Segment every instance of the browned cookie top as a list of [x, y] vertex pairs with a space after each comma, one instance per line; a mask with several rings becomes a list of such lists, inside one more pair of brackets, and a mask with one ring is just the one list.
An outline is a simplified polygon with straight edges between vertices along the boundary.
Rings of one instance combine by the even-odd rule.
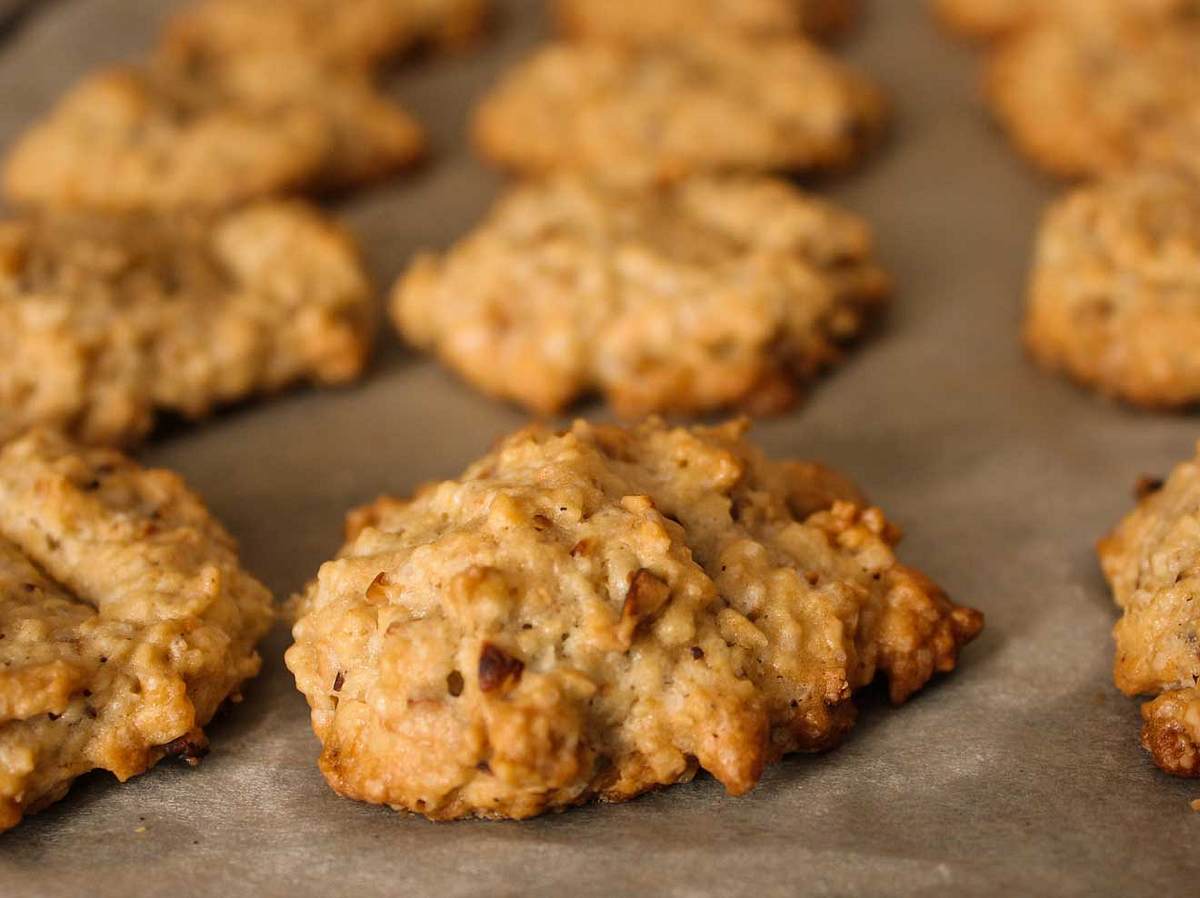
[[1143, 707], [1143, 742], [1161, 768], [1174, 774], [1200, 776], [1200, 692], [1195, 687], [1200, 675], [1200, 656], [1195, 648], [1200, 640], [1200, 460], [1194, 459], [1179, 465], [1164, 484], [1151, 484], [1145, 489], [1138, 505], [1099, 546], [1101, 564], [1123, 615], [1114, 628], [1116, 651], [1114, 675], [1117, 686], [1128, 695], [1160, 695]]
[[541, 412], [556, 412], [582, 395], [599, 391], [624, 416], [660, 411], [695, 413], [735, 405], [759, 412], [778, 411], [794, 400], [801, 385], [838, 357], [842, 345], [858, 334], [886, 298], [890, 281], [872, 257], [871, 233], [863, 220], [770, 178], [695, 178], [659, 188], [612, 187], [569, 175], [514, 188], [476, 231], [442, 256], [420, 255], [394, 289], [391, 313], [402, 333], [415, 344], [430, 349], [478, 387]]
[[981, 630], [981, 615], [951, 603], [928, 579], [897, 561], [892, 548], [898, 533], [844, 478], [814, 464], [769, 461], [743, 437], [744, 425], [674, 430], [653, 419], [631, 429], [577, 423], [565, 433], [534, 427], [514, 435], [454, 480], [426, 487], [410, 500], [383, 499], [349, 517], [347, 545], [321, 571], [302, 599], [287, 662], [311, 707], [324, 775], [339, 793], [443, 819], [470, 816], [522, 818], [596, 798], [615, 801], [689, 778], [702, 767], [737, 795], [754, 786], [765, 764], [790, 751], [830, 748], [852, 727], [852, 692], [884, 673], [897, 703], [955, 664], [959, 649]]
[[55, 433], [37, 431], [7, 445], [0, 453], [0, 830], [15, 825], [22, 816], [62, 797], [74, 778], [92, 769], [107, 769], [123, 781], [171, 754], [195, 762], [205, 751], [204, 727], [220, 704], [260, 669], [255, 646], [272, 622], [271, 594], [239, 566], [234, 542], [175, 474], [143, 469], [112, 450], [80, 450]]
[[[1162, 155], [1164, 142], [1195, 141], [1197, 132], [1176, 132], [1178, 120], [1200, 118], [1200, 16], [1193, 14], [1158, 20], [1116, 16], [1085, 21], [1059, 17], [1028, 29], [995, 49], [988, 72], [988, 91], [997, 115], [1022, 150], [1045, 169], [1067, 176], [1094, 176], [1127, 168], [1147, 155]], [[1199, 143], [1192, 143], [1185, 152], [1195, 157]]]
[[145, 434], [159, 408], [198, 417], [218, 405], [305, 379], [335, 383], [356, 377], [364, 364], [371, 329], [370, 288], [355, 249], [339, 229], [302, 203], [264, 203], [223, 215], [123, 216], [44, 215], [0, 222], [0, 442], [36, 423], [60, 427], [89, 443], [127, 443]]
[[424, 147], [421, 129], [405, 111], [381, 97], [362, 74], [328, 72], [305, 57], [293, 54], [263, 54], [220, 61], [211, 58], [163, 56], [150, 65], [113, 68], [87, 77], [12, 147], [5, 165], [4, 184], [9, 199], [19, 205], [114, 212], [221, 208], [279, 192], [320, 189], [373, 179], [412, 162]]
[[631, 43], [655, 43], [675, 41], [698, 30], [716, 30], [758, 38], [803, 33], [827, 38], [844, 31], [857, 19], [859, 0], [659, 0], [649, 3], [638, 0], [555, 0], [554, 12], [560, 28], [566, 36], [588, 40], [606, 40]]
[[482, 27], [489, 3], [485, 0], [268, 0], [197, 0], [169, 21], [163, 42], [171, 51], [223, 56], [250, 55], [281, 50], [302, 53], [332, 67], [366, 69], [421, 42], [454, 48], [472, 39]]
[[478, 107], [475, 123], [476, 139], [483, 153], [497, 164], [529, 174], [566, 169], [604, 174], [608, 178], [659, 179], [713, 171], [767, 171], [841, 167], [855, 161], [879, 138], [885, 119], [885, 103], [874, 83], [801, 38], [751, 41], [705, 31], [682, 43], [633, 48], [606, 43], [551, 44], [514, 69]]
[[1200, 178], [1183, 168], [1148, 167], [1073, 192], [1053, 205], [1043, 221], [1032, 274], [1025, 330], [1026, 341], [1037, 359], [1109, 394], [1144, 405], [1160, 407], [1187, 405], [1200, 400]]

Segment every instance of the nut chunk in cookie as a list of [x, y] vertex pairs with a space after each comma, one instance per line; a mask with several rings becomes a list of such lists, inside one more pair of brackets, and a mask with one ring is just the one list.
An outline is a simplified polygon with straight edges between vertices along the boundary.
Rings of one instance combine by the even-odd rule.
[[1171, 15], [1169, 10], [1157, 18], [1112, 15], [1091, 20], [1068, 16], [1056, 16], [1005, 41], [993, 52], [987, 79], [988, 96], [995, 113], [1024, 154], [1050, 172], [1069, 177], [1091, 177], [1119, 171], [1156, 154], [1156, 147], [1181, 140], [1192, 140], [1188, 153], [1200, 152], [1200, 143], [1189, 133], [1177, 133], [1180, 120], [1200, 118], [1200, 7], [1193, 1]]
[[839, 356], [841, 346], [858, 334], [887, 297], [889, 280], [873, 259], [870, 230], [859, 218], [772, 179], [699, 177], [660, 187], [603, 186], [571, 175], [519, 186], [502, 199], [483, 225], [443, 256], [420, 255], [393, 291], [392, 312], [398, 328], [413, 344], [430, 349], [477, 387], [540, 412], [557, 412], [582, 395], [599, 392], [624, 416], [660, 411], [691, 413], [733, 406], [760, 412], [776, 411], [793, 401], [799, 385]]
[[471, 41], [483, 27], [489, 5], [488, 0], [269, 0], [198, 0], [174, 16], [168, 23], [163, 44], [171, 49], [224, 56], [251, 55], [284, 50], [311, 56], [329, 67], [367, 69], [419, 44], [455, 48]]
[[74, 778], [93, 769], [106, 769], [123, 781], [171, 755], [195, 763], [207, 750], [203, 728], [224, 700], [237, 696], [242, 683], [260, 670], [255, 646], [274, 620], [269, 591], [240, 567], [234, 541], [174, 473], [144, 469], [113, 450], [78, 448], [56, 433], [38, 430], [8, 444], [0, 453], [0, 830], [64, 796]]
[[980, 613], [955, 605], [924, 576], [896, 561], [897, 530], [842, 477], [814, 463], [772, 462], [744, 439], [745, 425], [673, 430], [653, 419], [631, 429], [578, 422], [563, 433], [534, 426], [512, 436], [455, 480], [427, 486], [409, 500], [381, 499], [348, 518], [347, 543], [302, 596], [287, 663], [311, 706], [313, 726], [323, 746], [319, 765], [333, 789], [346, 796], [446, 819], [470, 816], [523, 818], [596, 799], [618, 802], [707, 770], [735, 796], [754, 787], [765, 765], [786, 753], [833, 747], [854, 723], [853, 692], [883, 674], [897, 703], [955, 664], [959, 651], [983, 626]]
[[356, 250], [341, 230], [306, 204], [272, 201], [222, 215], [106, 216], [51, 214], [0, 221], [0, 442], [35, 424], [53, 425], [91, 444], [125, 444], [146, 434], [158, 409], [197, 418], [224, 404], [304, 380], [335, 384], [354, 378], [364, 365], [371, 329], [371, 291]]
[[112, 212], [220, 209], [262, 197], [298, 190], [328, 190], [375, 179], [412, 163], [424, 150], [423, 130], [405, 111], [377, 93], [366, 77], [354, 72], [331, 72], [299, 54], [263, 54], [225, 60], [165, 53], [148, 65], [112, 68], [88, 77], [70, 92], [47, 117], [17, 141], [4, 164], [4, 189], [15, 205]]
[[1139, 504], [1098, 547], [1101, 565], [1123, 615], [1114, 628], [1116, 647], [1114, 674], [1115, 683], [1125, 694], [1159, 696], [1143, 705], [1142, 743], [1165, 772], [1186, 776], [1200, 776], [1200, 663], [1200, 489], [1200, 456], [1177, 467], [1166, 482], [1141, 491]]
[[560, 29], [568, 37], [585, 40], [606, 40], [636, 44], [674, 42], [699, 30], [711, 29], [754, 38], [774, 37], [790, 34], [807, 34], [819, 37], [830, 37], [846, 31], [858, 17], [860, 0], [656, 0], [648, 3], [643, 0], [555, 0], [553, 10]]
[[1200, 401], [1200, 178], [1175, 167], [1149, 167], [1077, 190], [1055, 204], [1045, 216], [1037, 246], [1024, 330], [1027, 346], [1038, 361], [1100, 391], [1147, 407], [1178, 407]]
[[487, 158], [504, 167], [532, 174], [564, 169], [591, 172], [622, 179], [663, 179], [714, 171], [769, 171], [837, 168], [857, 161], [882, 133], [887, 106], [880, 90], [868, 79], [802, 38], [748, 40], [704, 31], [680, 43], [639, 47], [606, 43], [550, 44], [510, 72], [477, 109], [474, 126], [477, 144]]

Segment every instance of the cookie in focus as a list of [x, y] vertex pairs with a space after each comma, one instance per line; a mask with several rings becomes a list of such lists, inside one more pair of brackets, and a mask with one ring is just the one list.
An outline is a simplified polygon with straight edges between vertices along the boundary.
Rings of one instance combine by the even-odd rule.
[[883, 675], [897, 704], [955, 665], [960, 651], [983, 627], [980, 613], [953, 603], [928, 578], [895, 559], [896, 530], [844, 477], [813, 463], [768, 461], [744, 436], [745, 424], [677, 430], [652, 420], [629, 429], [578, 422], [565, 432], [534, 426], [511, 436], [457, 479], [427, 486], [408, 500], [383, 498], [348, 517], [346, 544], [303, 594], [286, 663], [311, 706], [313, 727], [323, 746], [319, 766], [332, 787], [344, 796], [445, 819], [475, 816], [523, 818], [596, 799], [619, 802], [707, 771], [736, 796], [754, 787], [765, 765], [788, 753], [836, 746], [854, 724], [853, 693]]
[[196, 764], [208, 748], [202, 729], [225, 700], [237, 697], [243, 682], [257, 674], [261, 662], [255, 648], [274, 620], [270, 592], [240, 567], [234, 541], [174, 473], [142, 468], [113, 450], [79, 448], [57, 434], [40, 429], [4, 446], [0, 459], [0, 830], [63, 797], [74, 779], [90, 770], [105, 769], [123, 781], [171, 755]]
[[1155, 696], [1142, 706], [1142, 743], [1162, 771], [1181, 776], [1200, 776], [1200, 663], [1196, 648], [1200, 630], [1200, 458], [1181, 463], [1165, 482], [1146, 482], [1140, 487], [1138, 506], [1098, 545], [1101, 565], [1123, 615], [1114, 628], [1115, 647], [1114, 678], [1116, 685], [1128, 696]]

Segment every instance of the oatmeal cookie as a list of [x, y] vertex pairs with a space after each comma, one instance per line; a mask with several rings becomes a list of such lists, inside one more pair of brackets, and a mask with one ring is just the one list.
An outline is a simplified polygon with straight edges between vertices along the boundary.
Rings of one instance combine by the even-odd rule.
[[0, 442], [37, 423], [62, 428], [88, 444], [128, 443], [147, 433], [158, 409], [198, 418], [219, 405], [305, 380], [337, 384], [355, 378], [365, 363], [371, 328], [371, 292], [356, 251], [342, 231], [311, 208], [297, 202], [269, 202], [222, 215], [124, 216], [41, 215], [0, 222]]
[[170, 19], [162, 42], [170, 51], [227, 57], [288, 50], [309, 56], [332, 68], [357, 68], [363, 71], [419, 44], [430, 44], [450, 49], [469, 43], [482, 29], [489, 5], [487, 0], [270, 0], [200, 0]]
[[843, 167], [855, 161], [881, 136], [887, 108], [880, 90], [868, 79], [801, 38], [746, 40], [705, 32], [675, 44], [634, 48], [606, 43], [551, 44], [514, 69], [480, 104], [475, 117], [475, 138], [484, 155], [497, 164], [529, 174], [568, 169], [600, 173], [611, 179], [665, 179], [712, 171], [800, 170]]
[[195, 764], [207, 748], [202, 728], [225, 699], [236, 697], [243, 682], [257, 673], [261, 662], [254, 648], [274, 619], [269, 591], [239, 567], [234, 541], [174, 473], [141, 468], [111, 449], [79, 449], [57, 434], [37, 430], [0, 450], [0, 830], [16, 825], [23, 816], [62, 798], [73, 779], [95, 768], [111, 771], [121, 782], [148, 769], [163, 757], [177, 756]]
[[251, 199], [288, 191], [334, 188], [373, 179], [412, 163], [423, 150], [423, 131], [406, 112], [378, 94], [363, 75], [327, 72], [299, 55], [265, 54], [218, 63], [206, 59], [162, 57], [150, 65], [117, 67], [88, 77], [62, 100], [48, 118], [33, 127], [11, 150], [4, 168], [4, 184], [9, 200], [18, 205], [114, 212], [228, 207]]
[[468, 816], [523, 818], [595, 799], [618, 802], [708, 771], [734, 795], [753, 788], [765, 764], [789, 752], [831, 748], [854, 721], [853, 692], [883, 674], [897, 703], [955, 664], [959, 651], [983, 626], [980, 613], [954, 605], [928, 578], [898, 562], [892, 550], [898, 533], [843, 477], [812, 463], [771, 462], [743, 438], [742, 422], [714, 428], [671, 429], [652, 419], [632, 429], [578, 423], [563, 433], [537, 426], [518, 432], [455, 480], [425, 487], [409, 500], [381, 499], [347, 519], [347, 543], [302, 596], [287, 663], [311, 706], [313, 726], [323, 745], [319, 766], [334, 789], [346, 796], [446, 819]]
[[1116, 684], [1125, 694], [1159, 696], [1143, 706], [1142, 742], [1160, 768], [1176, 775], [1200, 776], [1200, 669], [1200, 560], [1200, 457], [1179, 465], [1164, 485], [1155, 483], [1142, 487], [1139, 504], [1099, 546], [1100, 561], [1123, 615], [1114, 628], [1116, 651], [1114, 674]]
[[987, 76], [987, 91], [996, 115], [1022, 151], [1046, 170], [1068, 177], [1089, 177], [1126, 169], [1143, 158], [1148, 147], [1177, 139], [1173, 131], [1179, 119], [1200, 115], [1200, 18], [1193, 13], [1165, 23], [1097, 19], [1084, 23], [1056, 19], [1026, 30], [1001, 44], [993, 53]]
[[1200, 4], [1195, 0], [932, 0], [935, 11], [942, 22], [957, 33], [974, 40], [995, 40], [1007, 37], [1023, 29], [1055, 19], [1064, 20], [1074, 27], [1086, 27], [1100, 23], [1109, 24], [1184, 21], [1200, 12]]
[[560, 31], [572, 39], [607, 40], [639, 44], [674, 41], [699, 29], [711, 28], [756, 38], [805, 33], [828, 38], [846, 31], [858, 17], [859, 0], [698, 0], [660, 0], [651, 4], [637, 0], [555, 0], [553, 9]]
[[599, 391], [624, 417], [662, 411], [693, 413], [737, 405], [762, 413], [781, 410], [795, 400], [800, 385], [838, 357], [840, 347], [857, 334], [887, 297], [889, 279], [873, 260], [870, 230], [859, 218], [770, 178], [696, 178], [656, 188], [602, 186], [570, 175], [517, 187], [501, 200], [483, 225], [443, 256], [419, 255], [393, 290], [392, 315], [402, 334], [415, 345], [434, 351], [451, 367], [482, 390], [546, 414], [559, 411], [581, 396]]
[[1053, 205], [1044, 220], [1037, 246], [1024, 331], [1031, 354], [1048, 368], [1062, 370], [1080, 382], [1127, 401], [1151, 407], [1185, 406], [1200, 400], [1200, 178], [1174, 167], [1149, 167], [1079, 189]]

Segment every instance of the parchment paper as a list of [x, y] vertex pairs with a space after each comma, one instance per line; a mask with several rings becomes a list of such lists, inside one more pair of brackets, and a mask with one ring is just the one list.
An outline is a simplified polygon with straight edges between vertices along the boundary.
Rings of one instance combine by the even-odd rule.
[[[1094, 561], [1093, 541], [1131, 507], [1130, 488], [1138, 474], [1163, 472], [1190, 453], [1199, 431], [1192, 418], [1143, 415], [1107, 403], [1031, 368], [1017, 343], [1021, 292], [1036, 216], [1057, 187], [1033, 173], [1000, 138], [977, 103], [975, 54], [940, 35], [916, 0], [875, 0], [867, 26], [842, 48], [890, 87], [898, 106], [895, 139], [860, 173], [814, 186], [872, 219], [900, 290], [886, 326], [791, 415], [759, 424], [755, 433], [773, 454], [824, 459], [853, 474], [908, 532], [901, 554], [989, 617], [985, 635], [965, 652], [960, 669], [899, 710], [869, 695], [859, 725], [841, 749], [820, 757], [796, 757], [771, 770], [750, 796], [732, 800], [708, 777], [622, 806], [586, 808], [525, 823], [435, 824], [335, 797], [318, 774], [306, 706], [280, 661], [287, 634], [278, 631], [264, 646], [265, 670], [239, 704], [210, 728], [214, 751], [197, 770], [167, 764], [122, 786], [104, 774], [80, 780], [65, 800], [0, 838], [1, 896], [280, 896], [721, 895], [1195, 895], [1200, 818], [1187, 807], [1200, 787], [1157, 774], [1138, 744], [1138, 705], [1116, 693], [1110, 681], [1112, 607]], [[171, 429], [143, 451], [144, 460], [181, 470], [240, 539], [245, 563], [282, 596], [299, 587], [338, 546], [343, 511], [384, 491], [405, 494], [422, 481], [455, 475], [497, 436], [523, 424], [521, 413], [479, 397], [431, 362], [408, 354], [386, 333], [372, 375], [358, 388], [249, 405], [201, 425]], [[492, 198], [498, 180], [470, 159], [462, 131], [472, 97], [541, 36], [540, 5], [510, 1], [492, 40], [476, 56], [416, 61], [397, 70], [393, 89], [429, 123], [439, 150], [432, 166], [338, 207], [366, 244], [373, 270], [386, 285], [420, 245], [442, 246], [471, 226]], [[84, 71], [147, 46], [165, 4], [156, 0], [74, 0], [46, 5], [0, 51], [0, 141], [6, 142]]]

